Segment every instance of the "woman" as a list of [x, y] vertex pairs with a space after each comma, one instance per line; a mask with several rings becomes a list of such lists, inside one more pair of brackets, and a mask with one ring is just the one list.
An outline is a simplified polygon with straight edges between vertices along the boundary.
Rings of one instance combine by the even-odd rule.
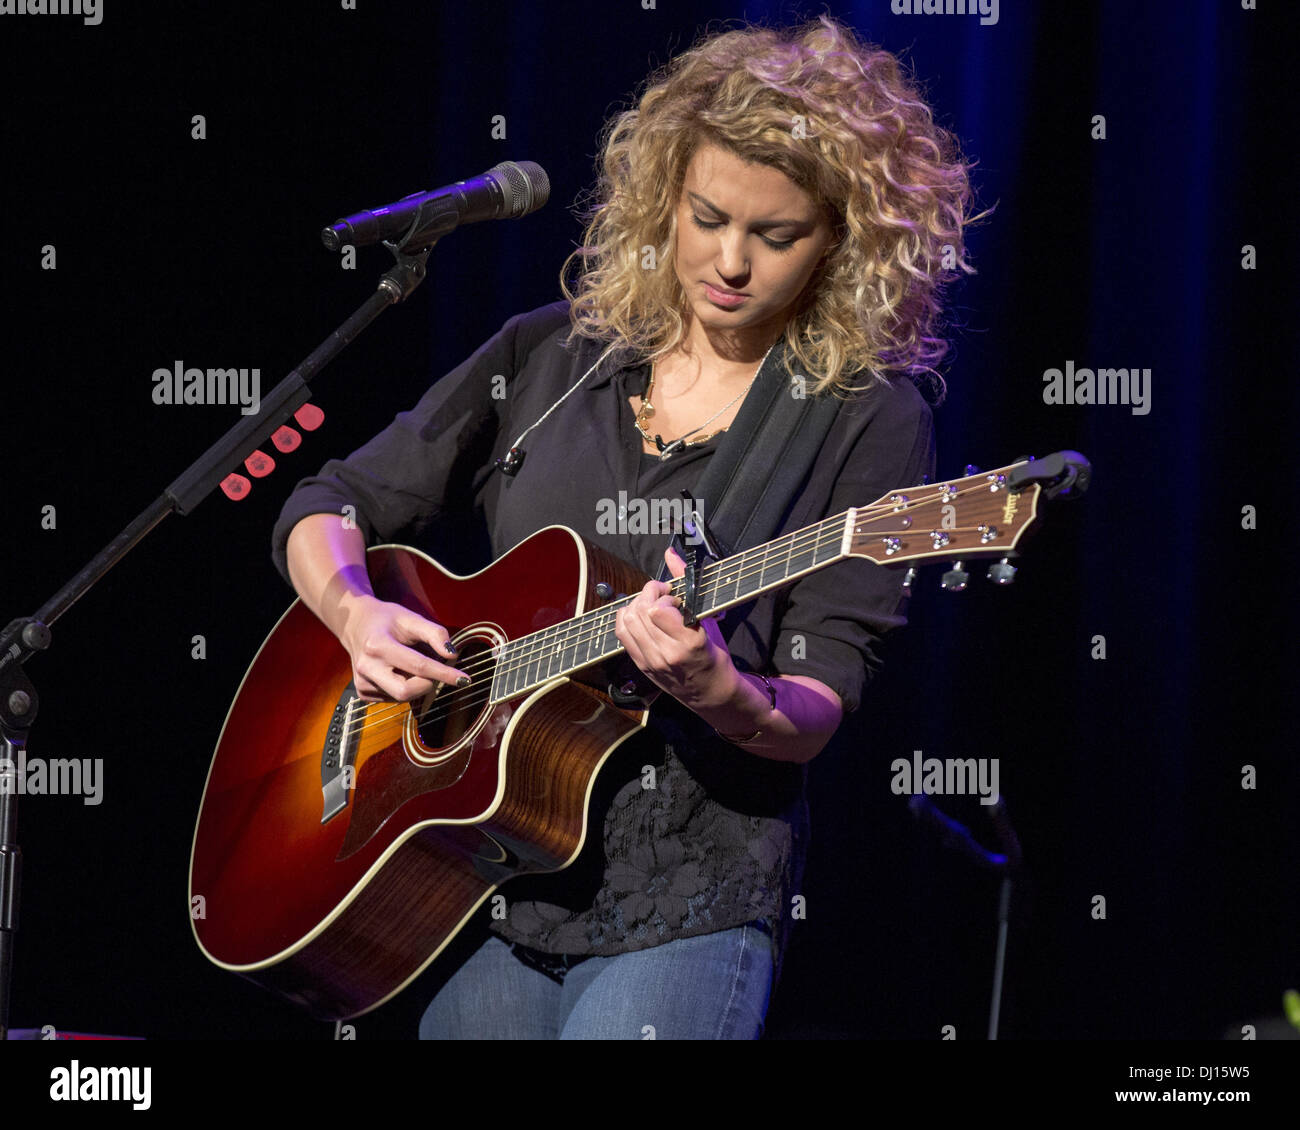
[[[893, 58], [826, 17], [801, 29], [735, 31], [705, 39], [651, 78], [636, 108], [615, 118], [605, 134], [602, 176], [573, 281], [561, 280], [569, 301], [518, 316], [368, 445], [299, 485], [276, 526], [276, 562], [349, 652], [362, 697], [407, 701], [464, 678], [444, 627], [373, 596], [363, 563], [366, 543], [421, 539], [444, 565], [470, 573], [543, 526], [563, 523], [654, 577], [663, 564], [680, 577], [683, 560], [665, 549], [665, 531], [627, 522], [627, 500], [672, 499], [697, 484], [765, 365], [776, 366], [798, 396], [839, 398], [833, 421], [780, 526], [787, 532], [920, 479], [933, 468], [931, 412], [917, 385], [942, 388], [934, 367], [947, 348], [937, 335], [942, 284], [961, 270], [969, 188], [965, 165]], [[798, 916], [806, 826], [803, 764], [818, 754], [859, 700], [881, 633], [901, 623], [899, 578], [860, 559], [814, 573], [718, 618], [689, 625], [666, 583], [650, 580], [617, 617], [617, 637], [640, 672], [660, 691], [647, 726], [603, 770], [582, 856], [560, 874], [509, 883], [490, 937], [435, 997], [420, 1026], [424, 1037], [758, 1037], [787, 931]]]

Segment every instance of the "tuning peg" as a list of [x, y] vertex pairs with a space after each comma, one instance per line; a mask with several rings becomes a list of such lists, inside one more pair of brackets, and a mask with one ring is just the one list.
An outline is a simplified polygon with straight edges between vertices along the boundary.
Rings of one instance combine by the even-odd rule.
[[1008, 585], [1014, 582], [1015, 575], [1017, 571], [1016, 567], [1009, 564], [1009, 559], [1004, 557], [998, 562], [989, 566], [987, 576], [989, 581], [998, 585]]
[[904, 576], [902, 583], [902, 591], [904, 596], [909, 597], [912, 595], [912, 588], [917, 572], [916, 567], [909, 567]]
[[945, 592], [960, 592], [966, 588], [970, 575], [962, 568], [963, 562], [959, 560], [953, 562], [951, 569], [943, 574], [941, 580], [941, 586]]
[[973, 464], [968, 464], [965, 466], [964, 475], [969, 476], [980, 473], [980, 468]]

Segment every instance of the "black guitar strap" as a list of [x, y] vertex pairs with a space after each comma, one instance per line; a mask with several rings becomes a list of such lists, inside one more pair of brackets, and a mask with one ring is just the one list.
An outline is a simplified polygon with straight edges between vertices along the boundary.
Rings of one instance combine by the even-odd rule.
[[[815, 397], [794, 383], [786, 366], [787, 349], [783, 344], [769, 353], [731, 426], [726, 431], [693, 493], [701, 502], [702, 516], [718, 542], [723, 557], [761, 543], [774, 536], [800, 487], [805, 482], [842, 402], [830, 393]], [[693, 548], [683, 545], [681, 534], [675, 534], [671, 543], [684, 558]], [[658, 579], [667, 580], [670, 575], [665, 564]]]

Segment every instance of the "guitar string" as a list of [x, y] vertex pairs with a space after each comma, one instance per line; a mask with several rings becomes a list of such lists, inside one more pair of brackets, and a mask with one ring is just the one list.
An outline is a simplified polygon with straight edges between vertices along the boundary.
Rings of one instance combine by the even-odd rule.
[[[460, 669], [469, 674], [477, 669], [495, 668], [508, 674], [525, 669], [539, 658], [550, 658], [555, 654], [554, 637], [546, 638], [561, 625], [553, 625], [508, 642], [513, 645], [522, 644], [531, 638], [534, 642], [524, 649], [514, 647], [505, 665], [488, 655]], [[561, 650], [568, 650], [600, 638], [610, 631], [613, 615], [636, 599], [633, 594], [589, 611], [568, 624], [584, 624], [573, 637], [565, 641]], [[841, 542], [846, 512], [796, 532], [800, 540], [791, 543], [786, 562], [796, 554]], [[725, 583], [738, 582], [763, 573], [771, 562], [771, 553], [766, 553], [762, 562], [750, 562], [748, 567], [741, 566], [734, 577], [726, 578]], [[700, 578], [701, 593], [712, 586], [725, 562], [707, 565]], [[402, 703], [389, 713], [367, 720], [365, 724], [385, 722], [390, 716], [405, 716], [408, 703]], [[669, 582], [669, 591], [679, 596], [685, 584], [681, 577]], [[450, 687], [451, 691], [469, 692], [473, 687]], [[833, 538], [826, 539], [827, 527], [833, 527]], [[751, 550], [735, 556], [742, 558], [755, 551]], [[449, 693], [438, 697], [443, 701], [453, 696]]]
[[[461, 688], [449, 687], [439, 694], [424, 712], [416, 713], [410, 709], [408, 703], [394, 704], [395, 709], [379, 716], [368, 716], [359, 726], [360, 730], [382, 724], [395, 716], [404, 719], [408, 712], [421, 724], [442, 719], [455, 710], [478, 705], [491, 699], [491, 682], [478, 681]], [[508, 698], [517, 697], [561, 674], [581, 670], [602, 661], [625, 649], [620, 643], [609, 656], [603, 654], [592, 657], [579, 666], [569, 666], [566, 672], [541, 676], [509, 694]], [[527, 668], [534, 661], [518, 662], [514, 656], [506, 669], [507, 674]], [[588, 634], [582, 642], [589, 642], [610, 631], [608, 626], [601, 631]], [[576, 647], [578, 641], [571, 640], [558, 650], [561, 654]], [[955, 532], [975, 532], [979, 527], [954, 527]], [[540, 657], [553, 658], [557, 650], [549, 647]], [[358, 726], [353, 725], [348, 731], [349, 735], [357, 732]], [[493, 661], [489, 658], [482, 666], [492, 667]]]
[[[511, 645], [520, 645], [531, 638], [534, 642], [525, 649], [512, 647], [506, 673], [527, 667], [540, 658], [552, 658], [557, 650], [552, 644], [560, 640], [559, 632], [572, 632], [575, 625], [590, 622], [570, 638], [562, 640], [560, 652], [585, 644], [609, 631], [609, 621], [602, 616], [625, 606], [632, 598], [592, 610], [563, 625], [553, 625], [512, 641]], [[759, 548], [765, 548], [762, 560], [742, 565], [734, 578], [718, 579], [717, 575], [727, 562], [716, 562], [706, 567], [701, 576], [700, 587], [706, 589], [716, 580], [718, 585], [747, 579], [756, 572], [761, 575], [770, 565], [774, 555], [780, 557], [779, 538], [734, 556], [741, 558], [749, 557]], [[807, 552], [811, 540], [814, 551], [826, 544], [821, 536], [833, 527], [835, 536], [831, 543], [842, 538], [842, 526], [847, 515], [846, 511], [786, 537], [796, 538], [787, 549], [787, 564], [799, 553]], [[860, 508], [854, 524], [873, 517], [882, 516], [890, 504], [882, 503], [872, 507]], [[881, 537], [907, 535], [908, 530], [874, 532]], [[984, 482], [950, 494], [955, 495], [983, 489]], [[976, 532], [977, 527], [951, 527], [952, 532]], [[670, 591], [679, 596], [680, 578], [670, 583]], [[477, 666], [489, 666], [498, 662], [488, 655]], [[467, 666], [461, 669], [469, 673], [475, 668]], [[923, 498], [916, 505], [931, 501]]]
[[[424, 713], [416, 714], [407, 703], [395, 704], [393, 709], [350, 726], [345, 735], [350, 737], [362, 730], [413, 715], [421, 725], [433, 720], [439, 720], [452, 710], [479, 704], [484, 698], [467, 699], [463, 697], [486, 686], [490, 698], [490, 683], [481, 682], [461, 688], [451, 687], [448, 692], [440, 694]], [[543, 639], [559, 625], [529, 634], [536, 639], [525, 649], [512, 652], [504, 664], [488, 656], [462, 668], [467, 674], [477, 669], [495, 669], [508, 675], [524, 670], [538, 659], [553, 657], [556, 649]], [[628, 606], [636, 597], [628, 596], [582, 615], [579, 622], [591, 619], [561, 650], [568, 650], [597, 640], [611, 632], [613, 619], [619, 608]], [[799, 532], [798, 542], [792, 542], [786, 557], [788, 563], [797, 552], [813, 551], [840, 541], [847, 512]], [[770, 562], [770, 554], [764, 554], [764, 561], [751, 563], [752, 567], [739, 569], [733, 579], [737, 582], [755, 574], [761, 575]], [[700, 586], [702, 595], [718, 577], [720, 563], [715, 563], [702, 572]], [[669, 591], [680, 597], [684, 585], [683, 578], [675, 578], [669, 585]], [[531, 638], [525, 635], [509, 643], [520, 644]], [[833, 537], [826, 539], [827, 527], [833, 527]], [[594, 657], [590, 662], [595, 664], [603, 657]]]
[[[451, 687], [437, 697], [427, 710], [419, 714], [411, 710], [409, 702], [389, 704], [392, 708], [374, 717], [368, 716], [348, 728], [349, 738], [364, 730], [372, 729], [413, 716], [419, 725], [441, 720], [453, 711], [474, 708], [491, 697], [490, 683], [472, 683], [464, 687]], [[848, 512], [844, 512], [791, 535], [786, 557], [787, 567], [797, 553], [802, 554], [811, 548], [814, 556], [818, 549], [842, 539], [842, 528]], [[557, 651], [553, 646], [555, 629], [562, 626], [553, 626], [509, 642], [517, 645], [533, 637], [535, 642], [526, 649], [510, 655], [505, 671], [507, 675], [526, 668], [539, 658], [552, 658]], [[591, 617], [591, 626], [581, 628], [572, 639], [562, 641], [561, 652], [586, 644], [610, 632], [610, 614], [630, 603], [633, 596], [613, 604], [607, 604], [578, 618], [579, 623]], [[761, 560], [742, 565], [736, 576], [718, 583], [739, 582], [757, 572], [760, 576], [770, 564], [773, 543], [769, 542]], [[893, 506], [887, 502], [857, 509], [855, 524], [894, 512]], [[701, 572], [700, 586], [703, 592], [726, 565], [725, 561], [712, 563]], [[495, 658], [486, 656], [463, 669], [474, 680], [473, 671], [502, 667]], [[949, 493], [949, 498], [987, 489], [987, 480]], [[924, 497], [908, 505], [917, 507], [942, 499], [942, 493], [937, 489], [931, 497]], [[874, 536], [885, 537], [906, 535], [910, 530], [875, 532]], [[681, 595], [676, 590], [685, 585], [680, 577], [670, 582], [670, 593]], [[979, 527], [951, 527], [953, 533], [977, 531]], [[834, 527], [834, 537], [828, 541], [822, 536]], [[743, 559], [755, 550], [736, 555]], [[590, 660], [594, 663], [605, 657], [601, 656]]]
[[[476, 711], [478, 707], [491, 701], [493, 680], [481, 680], [459, 688], [447, 688], [435, 698], [423, 712], [416, 712], [409, 703], [391, 704], [392, 708], [377, 716], [368, 712], [358, 722], [350, 724], [347, 732], [350, 737], [364, 731], [375, 731], [392, 723], [401, 728], [408, 717], [413, 717], [417, 726], [423, 726], [440, 721], [458, 710], [463, 712]], [[541, 676], [514, 690], [507, 698], [519, 697], [557, 676], [552, 674]], [[611, 650], [610, 656], [598, 655], [574, 670], [593, 665], [623, 650], [621, 644]], [[508, 670], [514, 672], [529, 665], [513, 661]], [[545, 654], [549, 657], [555, 653], [549, 651]]]
[[[466, 708], [485, 700], [476, 694], [472, 700], [464, 697], [482, 690], [484, 683], [476, 687], [472, 684], [463, 688], [453, 688], [443, 694], [421, 715], [410, 710], [409, 703], [392, 704], [393, 708], [376, 717], [367, 717], [349, 729], [349, 737], [358, 730], [384, 725], [391, 719], [404, 719], [409, 713], [422, 723], [432, 720], [439, 720], [455, 709]], [[535, 642], [529, 649], [510, 656], [506, 670], [508, 674], [526, 668], [539, 658], [552, 658], [556, 651], [547, 641], [548, 633], [553, 633], [558, 624], [531, 634]], [[588, 614], [592, 618], [594, 631], [581, 631], [564, 646], [571, 648], [606, 634], [610, 629], [607, 614], [628, 603], [633, 598], [627, 598], [615, 605], [606, 605]], [[822, 547], [821, 536], [829, 525], [835, 527], [837, 540], [842, 537], [841, 527], [847, 515], [846, 511], [842, 513], [790, 536], [798, 538], [801, 533], [803, 545], [797, 552], [803, 553], [808, 547], [809, 540], [815, 542], [814, 549]], [[753, 568], [742, 569], [737, 576], [738, 580], [757, 571], [761, 574], [770, 564], [772, 543], [768, 543], [762, 562], [755, 562]], [[721, 565], [726, 563], [716, 563], [706, 568], [701, 578], [701, 589], [706, 588]], [[866, 519], [874, 511], [877, 517], [889, 508], [887, 502], [871, 507], [859, 508], [859, 513]], [[949, 491], [950, 497], [985, 489], [986, 481], [955, 491]], [[476, 664], [480, 667], [501, 666], [491, 656], [487, 656]], [[877, 537], [905, 535], [910, 531], [875, 531]], [[787, 554], [787, 563], [794, 558], [796, 541], [792, 541]], [[977, 527], [952, 527], [953, 532], [974, 532]], [[674, 591], [681, 585], [679, 578], [670, 583], [670, 591]], [[526, 636], [510, 642], [521, 643], [530, 638]], [[922, 505], [932, 499], [920, 499], [915, 505]], [[604, 656], [592, 658], [591, 663], [599, 662]], [[468, 673], [475, 668], [467, 666], [464, 670]], [[737, 556], [745, 557], [751, 550]], [[490, 685], [486, 697], [490, 698]], [[517, 693], [525, 693], [522, 687]]]
[[[393, 709], [375, 717], [367, 717], [348, 729], [349, 738], [359, 730], [382, 726], [391, 720], [404, 719], [410, 714], [421, 724], [439, 720], [453, 710], [476, 706], [490, 696], [490, 684], [486, 696], [480, 695], [485, 683], [460, 688], [453, 688], [442, 694], [421, 714], [413, 713], [408, 703], [392, 704]], [[526, 668], [539, 658], [553, 658], [556, 649], [549, 644], [557, 624], [530, 634], [536, 640], [528, 649], [511, 655], [506, 668], [507, 674]], [[787, 565], [793, 558], [799, 541], [804, 542], [797, 552], [805, 552], [811, 540], [815, 551], [823, 545], [822, 536], [828, 526], [835, 527], [835, 540], [842, 538], [842, 526], [847, 515], [846, 511], [795, 534], [787, 552]], [[629, 603], [632, 597], [614, 605], [606, 605], [578, 619], [592, 618], [594, 631], [582, 630], [560, 650], [577, 647], [610, 632], [608, 614]], [[770, 564], [772, 543], [768, 543], [761, 562], [754, 562], [749, 570], [742, 567], [736, 577], [737, 581], [756, 571], [761, 574]], [[861, 518], [878, 517], [891, 508], [886, 502], [870, 507], [858, 508]], [[707, 588], [724, 562], [707, 566], [701, 577], [701, 589]], [[948, 494], [951, 497], [986, 488], [987, 480]], [[501, 666], [490, 655], [477, 663], [477, 667]], [[876, 537], [906, 535], [908, 530], [896, 531], [875, 531]], [[952, 527], [953, 532], [974, 532], [981, 527]], [[669, 584], [675, 596], [682, 581], [679, 577]], [[917, 501], [917, 507], [934, 500], [927, 497]], [[526, 636], [510, 642], [517, 644], [530, 638]], [[589, 662], [595, 663], [606, 657], [600, 655]], [[468, 666], [462, 669], [468, 673], [476, 668]], [[738, 554], [742, 558], [754, 551]], [[936, 499], [943, 496], [936, 490]], [[860, 519], [855, 516], [855, 526]], [[522, 687], [517, 693], [525, 693]]]
[[[510, 641], [510, 654], [505, 670], [507, 674], [528, 666], [540, 658], [551, 658], [555, 652], [554, 643], [558, 640], [557, 630], [572, 632], [578, 626], [576, 633], [564, 641], [561, 651], [589, 643], [611, 630], [608, 615], [631, 603], [634, 597], [630, 596], [591, 610], [568, 622], [568, 626], [553, 625]], [[799, 553], [841, 540], [846, 511], [785, 537], [794, 538], [787, 550], [787, 562]], [[774, 539], [763, 547], [755, 547], [734, 556], [743, 560], [765, 547], [761, 562], [756, 559], [742, 563], [734, 577], [726, 578], [725, 583], [739, 582], [766, 571], [773, 558], [772, 547], [776, 548], [775, 556], [780, 556], [780, 547], [774, 544], [782, 539]], [[710, 564], [701, 572], [700, 586], [702, 592], [714, 582], [725, 561]], [[501, 664], [489, 655], [471, 665], [459, 668], [472, 678], [476, 669], [494, 666], [501, 670]], [[859, 520], [882, 514], [891, 509], [888, 502], [858, 509]], [[670, 592], [679, 597], [683, 584], [679, 578], [670, 582]], [[407, 703], [396, 705], [395, 715], [405, 715]], [[834, 537], [828, 544], [824, 539], [824, 534], [833, 529]], [[374, 721], [382, 722], [388, 717], [384, 714]], [[469, 687], [452, 689], [468, 691]], [[521, 646], [531, 639], [532, 643]]]

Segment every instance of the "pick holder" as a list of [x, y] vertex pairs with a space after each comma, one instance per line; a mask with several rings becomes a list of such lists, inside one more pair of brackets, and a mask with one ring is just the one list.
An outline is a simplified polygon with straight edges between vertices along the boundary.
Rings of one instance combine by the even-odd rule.
[[[302, 444], [302, 436], [293, 428], [285, 424], [277, 428], [270, 436], [274, 448], [286, 454], [292, 452]], [[233, 501], [240, 501], [248, 496], [251, 488], [250, 480], [237, 472], [231, 472], [219, 484], [222, 491]], [[277, 467], [273, 457], [257, 449], [244, 460], [244, 468], [255, 478], [267, 477]], [[319, 428], [324, 418], [323, 412], [315, 405], [306, 402], [293, 413], [294, 420], [306, 431], [313, 431]]]

